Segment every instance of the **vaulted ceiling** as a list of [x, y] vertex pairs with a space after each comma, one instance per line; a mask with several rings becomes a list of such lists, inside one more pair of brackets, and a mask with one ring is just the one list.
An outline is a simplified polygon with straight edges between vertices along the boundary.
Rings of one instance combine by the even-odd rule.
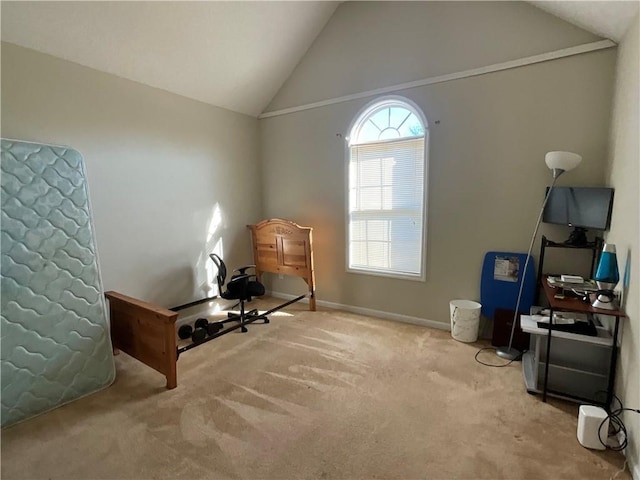
[[2, 2], [2, 40], [68, 60], [102, 71], [231, 110], [255, 116], [261, 112], [285, 81], [333, 13], [338, 2], [246, 2], [242, 1], [164, 2], [91, 2]]
[[[259, 115], [284, 83], [341, 2], [318, 1], [140, 2], [1, 2], [2, 40], [68, 60], [99, 70], [224, 108], [254, 116]], [[531, 1], [529, 3], [597, 35], [619, 41], [637, 12], [639, 1]]]
[[619, 42], [629, 26], [631, 21], [639, 11], [640, 1], [636, 0], [626, 1], [564, 1], [534, 0], [528, 2], [539, 8], [563, 19], [594, 34]]

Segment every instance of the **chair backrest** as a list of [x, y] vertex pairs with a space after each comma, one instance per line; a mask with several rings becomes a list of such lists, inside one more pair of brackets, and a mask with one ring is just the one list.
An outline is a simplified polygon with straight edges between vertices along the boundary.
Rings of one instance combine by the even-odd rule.
[[249, 300], [254, 296], [261, 296], [265, 294], [265, 286], [259, 282], [255, 274], [247, 274], [246, 270], [250, 268], [255, 268], [254, 264], [241, 267], [235, 271], [240, 273], [234, 274], [224, 288], [227, 273], [227, 269], [223, 260], [216, 254], [209, 254], [210, 257], [216, 266], [218, 270], [217, 276], [218, 290], [221, 297], [226, 299]]
[[227, 271], [226, 266], [223, 260], [217, 255], [217, 254], [213, 253], [209, 255], [212, 260], [216, 266], [218, 270], [217, 276], [217, 280], [219, 291], [222, 292], [223, 286], [226, 279]]

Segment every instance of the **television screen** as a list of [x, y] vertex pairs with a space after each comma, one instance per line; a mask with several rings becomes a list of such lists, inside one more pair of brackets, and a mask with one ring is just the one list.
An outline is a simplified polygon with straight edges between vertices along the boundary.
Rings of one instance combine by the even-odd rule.
[[543, 222], [548, 223], [591, 229], [606, 230], [610, 225], [614, 189], [602, 187], [573, 187], [555, 186], [551, 192], [543, 213]]

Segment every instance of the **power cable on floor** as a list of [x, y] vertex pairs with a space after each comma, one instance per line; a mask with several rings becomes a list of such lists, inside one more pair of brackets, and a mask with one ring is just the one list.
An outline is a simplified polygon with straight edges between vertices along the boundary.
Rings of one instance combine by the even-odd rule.
[[492, 364], [481, 361], [478, 357], [480, 353], [486, 350], [491, 350], [495, 352], [497, 350], [493, 347], [486, 347], [479, 349], [474, 358], [475, 358], [476, 362], [477, 362], [485, 366], [494, 367], [504, 367], [508, 366], [515, 361], [521, 360], [520, 359], [525, 352], [523, 352], [517, 357], [503, 364]]
[[[613, 436], [619, 439], [620, 444], [617, 446], [611, 446], [606, 443], [599, 437], [601, 443], [608, 449], [615, 451], [622, 451], [628, 446], [628, 433], [620, 415], [626, 411], [634, 412], [640, 414], [640, 409], [626, 408], [621, 408], [616, 410], [612, 410], [601, 423], [598, 432], [609, 419], [610, 430], [609, 437]], [[620, 441], [619, 436], [621, 432], [622, 436], [622, 440]]]
[[625, 471], [627, 466], [627, 459], [625, 458], [622, 468], [616, 472], [613, 476], [610, 477], [610, 480], [615, 480], [618, 476], [619, 475]]
[[[618, 435], [620, 431], [623, 435], [623, 441], [616, 447], [610, 446], [604, 443], [599, 435], [600, 442], [608, 449], [615, 451], [622, 451], [628, 446], [627, 432], [626, 428], [619, 415], [626, 411], [631, 411], [640, 414], [640, 409], [624, 408], [620, 399], [615, 394], [614, 397], [620, 406], [620, 408], [611, 411], [605, 419], [601, 423], [598, 432], [603, 426], [609, 418], [611, 426], [613, 423], [613, 431], [607, 435], [608, 437], [615, 436], [618, 440]], [[622, 473], [626, 470], [628, 461], [626, 457], [625, 459], [622, 468], [616, 472], [613, 476], [610, 477], [610, 480], [614, 480]]]

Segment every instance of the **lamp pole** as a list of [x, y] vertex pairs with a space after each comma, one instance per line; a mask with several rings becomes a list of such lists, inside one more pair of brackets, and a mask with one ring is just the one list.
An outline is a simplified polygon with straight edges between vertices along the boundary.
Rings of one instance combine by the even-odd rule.
[[529, 247], [521, 277], [519, 291], [515, 308], [509, 343], [507, 347], [500, 347], [496, 348], [496, 353], [499, 357], [511, 360], [516, 360], [523, 354], [518, 350], [513, 348], [513, 339], [522, 297], [525, 282], [524, 282], [533, 247], [546, 205], [557, 180], [564, 172], [575, 168], [583, 158], [573, 152], [548, 152], [545, 157], [545, 161], [547, 165], [552, 171], [553, 177], [553, 181], [545, 196], [534, 230]]

